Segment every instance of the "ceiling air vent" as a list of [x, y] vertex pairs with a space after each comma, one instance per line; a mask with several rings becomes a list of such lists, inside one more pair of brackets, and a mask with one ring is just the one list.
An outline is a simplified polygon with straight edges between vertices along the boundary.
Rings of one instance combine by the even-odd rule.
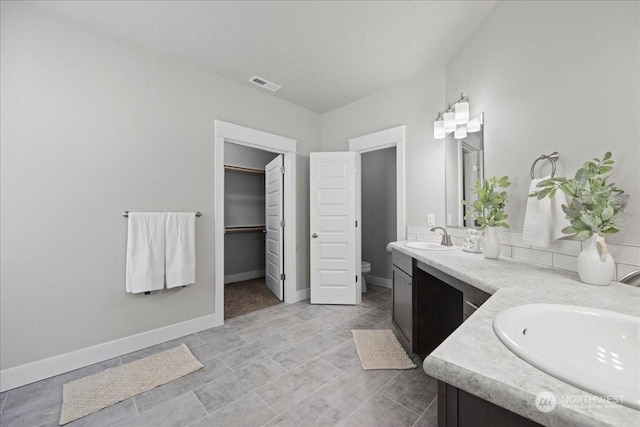
[[249, 79], [250, 82], [264, 88], [274, 92], [281, 88], [282, 87], [274, 83], [267, 81], [267, 80], [257, 76], [253, 76], [253, 77]]

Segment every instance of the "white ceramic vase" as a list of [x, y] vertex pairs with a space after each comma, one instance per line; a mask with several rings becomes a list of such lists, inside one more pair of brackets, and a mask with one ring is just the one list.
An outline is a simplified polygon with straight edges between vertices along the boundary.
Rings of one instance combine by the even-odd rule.
[[613, 278], [615, 268], [615, 264], [613, 258], [608, 252], [608, 248], [603, 237], [596, 233], [589, 239], [585, 243], [586, 245], [577, 257], [577, 264], [578, 274], [582, 282], [592, 285], [604, 286], [608, 285]]
[[501, 251], [501, 243], [497, 235], [496, 228], [488, 226], [484, 231], [483, 245], [483, 249], [484, 257], [488, 259], [496, 259], [500, 257]]

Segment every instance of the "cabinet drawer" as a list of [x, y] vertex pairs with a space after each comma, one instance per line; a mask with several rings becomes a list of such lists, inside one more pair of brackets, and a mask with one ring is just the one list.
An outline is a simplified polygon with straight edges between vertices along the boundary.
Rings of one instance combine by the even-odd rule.
[[467, 316], [471, 316], [491, 295], [470, 285], [465, 283], [464, 286], [464, 290], [463, 313]]
[[403, 253], [396, 250], [392, 250], [392, 263], [411, 277], [413, 274], [413, 258]]

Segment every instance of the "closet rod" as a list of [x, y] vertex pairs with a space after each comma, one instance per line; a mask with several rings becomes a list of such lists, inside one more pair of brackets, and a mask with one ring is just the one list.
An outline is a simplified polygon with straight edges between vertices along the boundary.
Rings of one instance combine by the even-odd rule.
[[[129, 212], [131, 211], [124, 211], [122, 215], [124, 216], [122, 217], [128, 218], [129, 216]], [[203, 214], [199, 211], [195, 212], [195, 214], [196, 217], [201, 217], [202, 215]]]
[[225, 227], [225, 233], [247, 232], [256, 231], [263, 231], [263, 233], [266, 229], [266, 226], [227, 226], [229, 227]]
[[229, 165], [225, 165], [224, 167], [226, 171], [227, 170], [241, 172], [250, 173], [261, 174], [265, 174], [264, 170], [249, 168], [234, 166]]

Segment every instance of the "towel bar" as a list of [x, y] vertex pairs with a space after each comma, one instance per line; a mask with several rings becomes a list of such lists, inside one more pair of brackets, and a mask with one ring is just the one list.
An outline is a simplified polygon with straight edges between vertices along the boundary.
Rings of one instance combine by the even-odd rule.
[[[122, 215], [124, 216], [122, 217], [128, 218], [129, 214], [130, 211], [124, 211]], [[196, 217], [201, 217], [202, 215], [203, 214], [199, 211], [195, 212], [195, 214]]]
[[535, 175], [534, 170], [537, 163], [540, 160], [546, 159], [550, 161], [552, 165], [552, 170], [551, 175], [552, 179], [555, 175], [556, 169], [556, 161], [557, 161], [559, 157], [559, 153], [554, 151], [554, 152], [548, 155], [544, 155], [544, 154], [537, 158], [533, 163], [531, 167], [530, 172], [531, 179], [535, 179]]

